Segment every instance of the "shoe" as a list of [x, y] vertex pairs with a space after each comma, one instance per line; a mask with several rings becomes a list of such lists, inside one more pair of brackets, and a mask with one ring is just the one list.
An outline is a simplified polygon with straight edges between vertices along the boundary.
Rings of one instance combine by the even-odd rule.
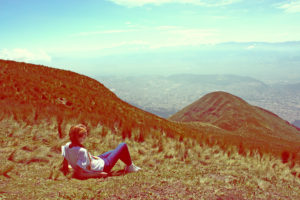
[[126, 173], [137, 172], [140, 170], [141, 170], [141, 168], [136, 166], [132, 163], [130, 166], [126, 166], [125, 171]]

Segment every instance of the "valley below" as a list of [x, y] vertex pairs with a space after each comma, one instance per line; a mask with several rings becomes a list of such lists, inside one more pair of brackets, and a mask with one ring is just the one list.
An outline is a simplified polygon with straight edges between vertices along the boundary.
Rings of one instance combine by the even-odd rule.
[[96, 78], [121, 98], [129, 103], [149, 112], [167, 118], [184, 107], [192, 103], [206, 94], [215, 91], [224, 91], [233, 94], [242, 98], [252, 105], [258, 106], [268, 110], [276, 114], [280, 117], [292, 123], [300, 119], [300, 84], [277, 83], [267, 84], [259, 80], [248, 77], [229, 75], [199, 75], [179, 74], [171, 76], [133, 76], [129, 77], [103, 76]]

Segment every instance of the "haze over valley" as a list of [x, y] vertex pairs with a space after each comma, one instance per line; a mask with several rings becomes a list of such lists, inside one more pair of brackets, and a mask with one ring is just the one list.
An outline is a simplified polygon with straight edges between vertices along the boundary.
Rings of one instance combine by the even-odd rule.
[[251, 104], [264, 108], [273, 112], [282, 118], [292, 123], [296, 120], [300, 119], [300, 84], [288, 84], [284, 83], [268, 84], [250, 77], [231, 75], [203, 75], [177, 74], [179, 75], [164, 76], [104, 76], [96, 78], [109, 88], [122, 99], [142, 109], [160, 116], [166, 118], [208, 93], [215, 91], [225, 91], [241, 97]]

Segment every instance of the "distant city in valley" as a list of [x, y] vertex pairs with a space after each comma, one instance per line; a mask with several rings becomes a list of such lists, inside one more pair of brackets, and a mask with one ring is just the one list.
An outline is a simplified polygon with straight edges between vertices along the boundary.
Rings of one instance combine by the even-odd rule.
[[299, 84], [295, 83], [280, 83], [267, 84], [259, 80], [249, 77], [230, 75], [203, 75], [179, 74], [178, 75], [166, 76], [107, 76], [97, 77], [96, 79], [110, 89], [122, 99], [133, 105], [162, 117], [167, 118], [181, 109], [197, 100], [206, 94], [215, 91], [225, 91], [242, 98], [252, 105], [258, 106], [268, 110], [276, 114], [280, 117], [292, 123], [300, 119], [300, 79]]

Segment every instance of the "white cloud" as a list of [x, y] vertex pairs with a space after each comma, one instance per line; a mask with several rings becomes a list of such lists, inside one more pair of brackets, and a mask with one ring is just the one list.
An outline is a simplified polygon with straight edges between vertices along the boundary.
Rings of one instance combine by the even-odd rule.
[[249, 45], [251, 46], [246, 47], [246, 50], [251, 50], [255, 48], [257, 46], [253, 45]]
[[[88, 32], [82, 32], [80, 35], [83, 37], [87, 37], [91, 35], [99, 35], [99, 42], [89, 43], [92, 45], [80, 45], [77, 47], [70, 49], [70, 51], [98, 51], [106, 49], [126, 48], [131, 49], [154, 49], [166, 47], [187, 46], [194, 46], [202, 44], [214, 44], [219, 42], [219, 32], [214, 29], [207, 29], [193, 28], [177, 26], [161, 26], [151, 27], [135, 25], [135, 29], [115, 30], [107, 30]], [[128, 32], [129, 31], [132, 33], [128, 35], [117, 35], [111, 34], [110, 39], [105, 41], [101, 40], [101, 34], [106, 33], [124, 33]], [[79, 35], [78, 33], [73, 35]]]
[[276, 5], [278, 9], [279, 8], [282, 9], [286, 12], [291, 13], [295, 13], [300, 12], [300, 0], [297, 0], [288, 2], [281, 3]]
[[176, 26], [160, 26], [156, 27], [157, 30], [164, 31], [170, 31], [179, 29], [182, 27]]
[[201, 6], [212, 7], [219, 6], [223, 6], [232, 4], [237, 2], [241, 0], [108, 0], [113, 2], [115, 2], [114, 3], [122, 6], [131, 7], [136, 7], [143, 6], [148, 4], [159, 5], [170, 3], [190, 4]]
[[188, 28], [172, 26], [159, 26], [161, 27], [157, 27], [158, 33], [158, 35], [163, 35], [166, 37], [161, 41], [157, 41], [152, 43], [150, 47], [151, 48], [172, 47], [179, 46], [195, 46], [203, 44], [213, 44], [218, 42], [217, 40], [218, 32], [217, 30], [211, 29]]
[[108, 46], [103, 47], [96, 50], [98, 50], [109, 49], [123, 47], [134, 47], [136, 49], [148, 48], [150, 44], [148, 42], [140, 40], [134, 40], [130, 41], [123, 41], [119, 43], [115, 43]]
[[[86, 54], [99, 56], [102, 55], [106, 55], [132, 52], [136, 52], [168, 48], [177, 48], [190, 46], [207, 45], [215, 44], [220, 42], [220, 34], [218, 30], [212, 29], [204, 29], [187, 27], [177, 26], [158, 26], [152, 27], [136, 25], [130, 34], [120, 33], [122, 35], [116, 34], [110, 34], [109, 38], [102, 39], [102, 35], [98, 35], [98, 37], [94, 38], [89, 38], [87, 34], [83, 34], [82, 37], [87, 37], [83, 43], [78, 42], [74, 42], [75, 45], [62, 49], [52, 50], [52, 52], [64, 54], [64, 53], [71, 54], [75, 53], [81, 56]], [[100, 32], [108, 32], [112, 30], [104, 30]], [[93, 42], [86, 42], [90, 40]]]
[[126, 29], [118, 29], [116, 30], [103, 30], [97, 31], [83, 32], [77, 33], [72, 36], [90, 36], [97, 35], [106, 34], [119, 33], [130, 32], [134, 30]]
[[140, 40], [120, 40], [122, 41], [118, 41], [110, 43], [103, 44], [101, 43], [93, 43], [93, 45], [85, 45], [87, 46], [81, 45], [75, 46], [71, 48], [70, 47], [61, 49], [56, 49], [52, 50], [61, 54], [69, 53], [73, 54], [74, 53], [78, 53], [81, 55], [92, 53], [97, 53], [97, 55], [105, 55], [111, 53], [111, 50], [117, 52], [118, 52], [118, 50], [126, 52], [126, 50], [135, 50], [148, 49], [150, 48], [150, 44], [146, 41]]
[[44, 61], [49, 62], [51, 61], [51, 57], [45, 52], [41, 50], [35, 51], [33, 52], [26, 49], [17, 48], [9, 50], [10, 49], [4, 49], [0, 50], [0, 58], [2, 59], [19, 61], [28, 62], [46, 62]]
[[93, 50], [100, 50], [109, 49], [124, 48], [134, 50], [153, 49], [173, 47], [188, 46], [195, 46], [203, 44], [214, 44], [220, 42], [215, 39], [215, 37], [218, 36], [218, 31], [211, 29], [206, 29], [188, 28], [176, 26], [160, 26], [153, 28], [148, 28], [144, 27], [139, 30], [135, 30], [138, 35], [142, 35], [146, 32], [152, 36], [150, 37], [145, 35], [141, 40], [135, 40], [133, 39], [125, 41], [122, 41], [118, 43], [114, 43], [106, 46], [99, 47]]

